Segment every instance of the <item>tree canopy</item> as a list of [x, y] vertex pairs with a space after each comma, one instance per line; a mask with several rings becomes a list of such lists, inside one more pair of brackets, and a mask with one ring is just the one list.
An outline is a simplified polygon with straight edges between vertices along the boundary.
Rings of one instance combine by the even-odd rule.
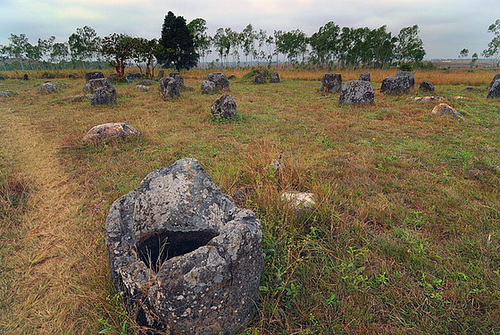
[[488, 47], [488, 48], [483, 51], [483, 55], [488, 58], [496, 58], [497, 60], [497, 66], [500, 66], [500, 19], [497, 19], [495, 22], [488, 27], [488, 31], [489, 33], [493, 33], [494, 35], [493, 39], [489, 42]]
[[193, 38], [187, 26], [186, 21], [182, 16], [175, 16], [173, 12], [169, 11], [165, 17], [159, 42], [162, 47], [156, 55], [157, 59], [166, 67], [174, 67], [178, 70], [191, 68], [197, 65], [198, 59], [198, 55], [195, 50], [193, 42]]

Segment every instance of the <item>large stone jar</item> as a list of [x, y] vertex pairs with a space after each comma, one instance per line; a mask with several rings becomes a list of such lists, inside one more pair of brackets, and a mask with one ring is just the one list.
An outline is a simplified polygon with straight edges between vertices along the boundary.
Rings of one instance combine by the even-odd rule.
[[115, 286], [124, 299], [130, 314], [142, 325], [177, 334], [199, 334], [234, 333], [251, 319], [258, 296], [258, 288], [262, 271], [262, 234], [260, 224], [252, 211], [237, 208], [230, 197], [222, 193], [195, 159], [187, 158], [178, 161], [169, 167], [160, 169], [149, 174], [137, 189], [121, 197], [112, 204], [106, 223], [106, 245], [109, 253], [112, 278]]

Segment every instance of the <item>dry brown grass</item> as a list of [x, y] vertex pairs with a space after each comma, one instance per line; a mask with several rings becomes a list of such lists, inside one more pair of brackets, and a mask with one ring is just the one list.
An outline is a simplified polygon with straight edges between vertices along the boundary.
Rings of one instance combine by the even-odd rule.
[[[258, 316], [248, 328], [246, 334], [325, 333], [399, 333], [490, 331], [498, 321], [499, 249], [498, 173], [500, 145], [498, 138], [500, 102], [484, 98], [487, 84], [493, 75], [487, 71], [416, 71], [417, 83], [422, 79], [446, 82], [438, 85], [436, 92], [466, 116], [465, 122], [429, 115], [434, 103], [414, 103], [403, 97], [386, 96], [375, 90], [375, 105], [358, 108], [338, 106], [338, 95], [322, 95], [318, 90], [322, 71], [277, 70], [285, 81], [279, 85], [255, 85], [241, 79], [248, 69], [223, 70], [239, 78], [231, 82], [231, 94], [236, 99], [241, 119], [225, 123], [211, 122], [208, 112], [215, 96], [202, 95], [197, 89], [209, 70], [185, 71], [186, 85], [197, 88], [175, 101], [163, 101], [155, 88], [148, 92], [134, 91], [134, 85], [116, 84], [119, 103], [115, 106], [90, 106], [88, 101], [73, 102], [69, 97], [81, 93], [84, 80], [60, 80], [67, 85], [52, 95], [40, 95], [35, 89], [44, 79], [29, 80], [25, 85], [10, 80], [0, 85], [19, 94], [0, 101], [1, 167], [10, 171], [6, 189], [13, 190], [29, 185], [26, 209], [15, 213], [19, 226], [7, 225], [5, 220], [0, 221], [1, 240], [10, 244], [0, 268], [10, 280], [0, 283], [0, 298], [5, 297], [9, 303], [0, 304], [0, 332], [9, 333], [95, 333], [106, 328], [117, 334], [127, 322], [111, 288], [104, 245], [104, 224], [108, 209], [114, 199], [137, 187], [141, 179], [151, 171], [186, 156], [197, 158], [225, 193], [248, 189], [247, 206], [257, 212], [264, 228], [266, 263]], [[126, 122], [145, 134], [142, 138], [128, 142], [85, 147], [79, 141], [90, 127], [107, 122]], [[278, 199], [282, 189], [314, 192], [319, 202], [316, 210], [297, 214]], [[268, 169], [270, 160], [282, 158], [284, 173], [277, 174]], [[371, 71], [376, 89], [383, 77], [396, 71]], [[474, 92], [462, 91], [470, 75], [476, 75]], [[340, 71], [345, 79], [356, 79], [361, 71]], [[456, 95], [465, 95], [469, 100], [454, 99]]]
[[103, 296], [106, 288], [95, 284], [108, 279], [104, 249], [98, 242], [102, 238], [96, 230], [88, 225], [93, 223], [79, 212], [85, 205], [77, 195], [78, 187], [67, 173], [58, 157], [57, 143], [51, 142], [52, 138], [33, 127], [32, 120], [15, 111], [3, 111], [0, 115], [0, 129], [2, 129], [2, 151], [10, 154], [18, 176], [29, 182], [30, 191], [29, 208], [19, 219], [23, 235], [13, 242], [16, 251], [5, 257], [5, 261], [12, 270], [12, 307], [8, 314], [0, 315], [0, 328], [3, 334], [51, 334], [62, 330], [66, 333], [79, 333], [84, 329], [95, 333], [97, 328], [98, 311], [96, 297]]
[[[499, 71], [490, 68], [462, 69], [422, 70], [419, 69], [415, 70], [415, 77], [417, 84], [424, 80], [428, 80], [437, 85], [456, 85], [460, 84], [465, 85], [477, 86], [489, 84], [494, 74]], [[341, 73], [344, 81], [351, 80], [357, 80], [360, 74], [368, 72], [371, 73], [372, 82], [380, 84], [385, 77], [394, 75], [398, 70], [396, 69], [341, 69], [335, 68], [329, 69], [321, 69], [313, 66], [301, 68], [282, 65], [284, 66], [273, 67], [268, 70], [275, 71], [280, 74], [281, 79], [296, 80], [320, 80], [324, 73]], [[67, 78], [70, 74], [79, 75], [82, 79], [89, 70], [79, 69], [74, 70], [51, 70], [23, 71], [19, 70], [3, 72], [8, 78], [22, 78], [24, 73], [29, 73], [30, 76], [43, 79], [46, 75], [52, 75], [56, 78]], [[225, 72], [227, 76], [234, 75], [238, 78], [242, 78], [251, 69], [247, 68], [211, 69], [205, 69], [197, 68], [186, 71], [181, 71], [183, 76], [187, 79], [193, 79], [204, 80], [209, 73], [214, 72]], [[103, 72], [105, 76], [114, 73], [113, 69], [98, 70]], [[131, 67], [126, 70], [126, 73], [138, 72], [137, 67]], [[164, 72], [176, 72], [172, 68]], [[159, 73], [157, 68], [154, 73]], [[267, 68], [265, 65], [260, 68]]]
[[[421, 70], [417, 69], [415, 72], [415, 78], [417, 85], [424, 80], [428, 80], [437, 85], [455, 85], [459, 84], [466, 85], [477, 86], [489, 84], [495, 72], [491, 69], [486, 69], [485, 68], [472, 70], [468, 69], [444, 70]], [[394, 75], [399, 70], [393, 69], [331, 69], [331, 70], [311, 68], [306, 70], [283, 66], [284, 67], [271, 68], [270, 71], [277, 71], [282, 79], [297, 80], [320, 80], [324, 73], [341, 73], [343, 81], [352, 80], [358, 80], [361, 73], [370, 72], [372, 81], [380, 84], [385, 77]], [[208, 73], [216, 71], [222, 71], [228, 75], [234, 75], [238, 78], [242, 78], [249, 70], [244, 68], [236, 68], [234, 69], [219, 70], [209, 69], [194, 69], [182, 73], [186, 78], [199, 79], [205, 79]]]

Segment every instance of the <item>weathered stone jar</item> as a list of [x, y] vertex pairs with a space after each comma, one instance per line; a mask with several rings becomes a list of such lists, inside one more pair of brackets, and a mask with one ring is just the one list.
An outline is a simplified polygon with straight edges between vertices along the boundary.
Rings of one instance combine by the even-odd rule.
[[237, 208], [229, 196], [222, 193], [195, 159], [188, 158], [177, 161], [169, 167], [160, 169], [149, 174], [137, 189], [116, 200], [111, 207], [106, 226], [106, 244], [108, 251], [113, 282], [125, 301], [130, 314], [142, 325], [177, 334], [229, 334], [235, 332], [251, 319], [258, 296], [258, 288], [262, 271], [262, 234], [260, 224], [251, 211]]

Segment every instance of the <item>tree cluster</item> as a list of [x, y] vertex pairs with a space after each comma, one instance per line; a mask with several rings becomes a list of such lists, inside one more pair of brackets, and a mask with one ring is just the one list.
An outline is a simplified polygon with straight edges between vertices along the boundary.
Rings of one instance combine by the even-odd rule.
[[[213, 36], [208, 35], [206, 21], [200, 17], [188, 23], [182, 16], [176, 16], [169, 11], [164, 20], [160, 38], [151, 40], [115, 33], [103, 38], [99, 37], [93, 28], [86, 26], [78, 29], [69, 37], [67, 42], [56, 43], [53, 36], [46, 40], [39, 39], [36, 45], [31, 45], [24, 34], [17, 35], [13, 34], [9, 37], [10, 44], [0, 48], [0, 59], [10, 58], [25, 59], [31, 65], [43, 60], [55, 63], [62, 63], [70, 61], [75, 64], [104, 59], [116, 69], [118, 75], [122, 78], [126, 65], [136, 64], [142, 73], [143, 66], [147, 76], [151, 76], [157, 63], [178, 69], [195, 67], [199, 60], [206, 62], [207, 56], [215, 52], [217, 65], [228, 66], [231, 61], [233, 65], [241, 65], [243, 56], [245, 65], [285, 61], [289, 63], [307, 62], [326, 65], [338, 64], [344, 67], [382, 67], [396, 63], [413, 62], [420, 62], [426, 54], [423, 43], [419, 36], [419, 27], [415, 25], [403, 28], [394, 37], [385, 25], [375, 29], [342, 27], [331, 21], [320, 27], [318, 31], [309, 36], [299, 29], [288, 31], [275, 30], [271, 35], [262, 29], [257, 30], [249, 23], [240, 33], [230, 28], [218, 28]], [[495, 35], [482, 54], [486, 57], [500, 57], [500, 19], [487, 29]], [[465, 49], [460, 53], [460, 57], [466, 57], [469, 51]], [[472, 57], [477, 61], [477, 53]]]
[[214, 50], [218, 56], [218, 61], [227, 65], [231, 57], [233, 63], [240, 64], [242, 53], [245, 57], [245, 63], [252, 62], [280, 62], [280, 55], [288, 63], [307, 62], [324, 64], [339, 63], [343, 66], [369, 66], [380, 67], [395, 61], [408, 62], [420, 62], [425, 55], [422, 41], [418, 35], [418, 26], [416, 25], [402, 29], [398, 36], [392, 36], [384, 26], [377, 29], [340, 27], [332, 21], [319, 28], [318, 32], [309, 37], [299, 29], [288, 31], [275, 30], [272, 35], [268, 35], [264, 30], [255, 30], [250, 23], [240, 33], [229, 28], [218, 28], [213, 38], [206, 34], [206, 22], [202, 19], [196, 19], [196, 24], [187, 24], [195, 37], [194, 46], [198, 53], [204, 57]]

